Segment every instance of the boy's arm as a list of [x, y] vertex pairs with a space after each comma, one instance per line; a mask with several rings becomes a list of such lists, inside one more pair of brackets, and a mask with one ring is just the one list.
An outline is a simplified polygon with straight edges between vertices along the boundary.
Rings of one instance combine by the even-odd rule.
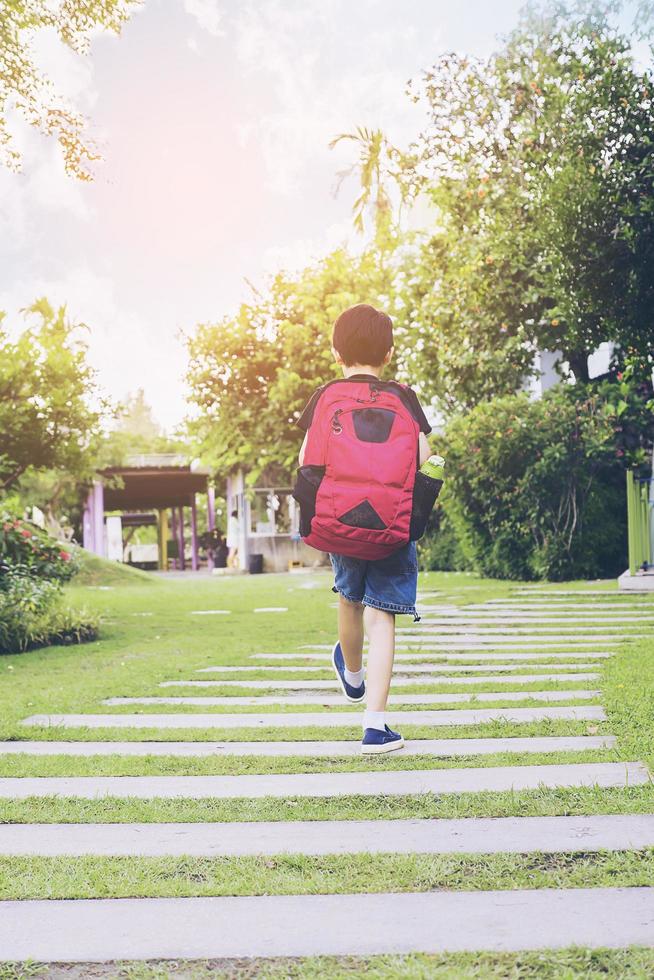
[[420, 431], [419, 436], [419, 454], [420, 466], [429, 459], [432, 454], [432, 450], [430, 446], [426, 434]]
[[305, 453], [308, 439], [308, 430], [305, 434], [303, 442], [299, 454], [298, 461], [300, 467], [303, 466]]

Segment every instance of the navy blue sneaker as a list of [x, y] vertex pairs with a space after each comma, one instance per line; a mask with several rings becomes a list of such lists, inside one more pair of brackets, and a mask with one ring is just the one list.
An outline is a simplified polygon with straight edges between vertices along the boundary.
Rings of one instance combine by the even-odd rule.
[[386, 725], [384, 731], [373, 728], [367, 728], [364, 733], [362, 743], [362, 754], [378, 754], [387, 753], [404, 747], [404, 740], [401, 734], [393, 731]]
[[337, 641], [333, 648], [332, 661], [339, 682], [344, 695], [350, 702], [357, 703], [362, 701], [365, 696], [365, 681], [360, 686], [355, 687], [347, 683], [344, 676], [345, 664], [340, 642]]

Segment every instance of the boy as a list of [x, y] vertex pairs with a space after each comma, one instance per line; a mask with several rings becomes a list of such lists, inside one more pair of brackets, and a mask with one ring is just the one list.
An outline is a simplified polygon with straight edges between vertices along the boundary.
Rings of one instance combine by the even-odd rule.
[[[345, 697], [352, 702], [360, 702], [368, 695], [363, 721], [362, 752], [366, 755], [389, 752], [404, 747], [402, 736], [388, 727], [385, 716], [394, 658], [395, 638], [395, 615], [416, 613], [417, 562], [415, 541], [410, 541], [386, 557], [372, 561], [330, 552], [335, 578], [334, 592], [339, 593], [338, 620], [338, 640], [333, 648], [332, 663]], [[338, 317], [333, 330], [332, 353], [348, 381], [371, 383], [376, 391], [389, 391], [398, 396], [420, 429], [418, 438], [419, 466], [431, 456], [431, 450], [426, 437], [431, 430], [417, 397], [411, 389], [392, 381], [384, 382], [379, 379], [394, 354], [392, 322], [389, 316], [369, 305], [359, 304], [348, 309]], [[298, 462], [303, 466], [310, 428], [318, 401], [325, 390], [324, 386], [315, 392], [298, 421], [305, 434]], [[368, 638], [369, 646], [366, 681], [362, 663], [364, 630]]]

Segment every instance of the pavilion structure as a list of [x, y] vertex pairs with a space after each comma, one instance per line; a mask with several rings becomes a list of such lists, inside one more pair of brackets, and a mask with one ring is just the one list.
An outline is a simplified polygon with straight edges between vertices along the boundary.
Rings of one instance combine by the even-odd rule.
[[191, 570], [199, 569], [199, 545], [196, 494], [207, 494], [207, 523], [209, 531], [215, 527], [215, 498], [208, 471], [194, 464], [189, 465], [175, 454], [147, 454], [128, 458], [128, 465], [103, 469], [87, 495], [83, 516], [83, 547], [101, 556], [123, 561], [124, 531], [138, 526], [157, 525], [158, 567], [162, 570], [169, 568], [169, 555], [173, 556], [174, 567], [185, 569], [185, 508], [190, 516], [191, 556]]

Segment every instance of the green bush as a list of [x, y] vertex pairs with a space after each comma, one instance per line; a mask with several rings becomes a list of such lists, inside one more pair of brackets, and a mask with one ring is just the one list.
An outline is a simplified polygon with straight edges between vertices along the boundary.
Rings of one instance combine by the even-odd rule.
[[58, 643], [81, 642], [94, 638], [97, 634], [97, 621], [86, 613], [69, 609], [62, 599], [62, 585], [76, 573], [78, 561], [71, 551], [54, 540], [44, 531], [34, 525], [5, 513], [0, 516], [0, 653], [20, 652], [33, 647]]
[[37, 577], [26, 566], [18, 565], [5, 570], [0, 579], [0, 653], [22, 652], [30, 648], [57, 643], [82, 642], [97, 637], [97, 620], [86, 612], [70, 610], [63, 601], [59, 582]]
[[418, 564], [421, 571], [462, 571], [467, 570], [471, 567], [462, 550], [457, 537], [456, 530], [449, 515], [447, 507], [447, 484], [443, 490], [438, 506], [430, 516], [424, 536], [417, 543]]
[[482, 402], [467, 414], [453, 420], [446, 433], [448, 494], [444, 506], [464, 559], [487, 576], [500, 578], [564, 580], [570, 578], [614, 576], [626, 567], [626, 520], [624, 469], [646, 464], [654, 435], [650, 390], [624, 379], [615, 384], [605, 383], [596, 389], [560, 384], [535, 401], [522, 394]]

